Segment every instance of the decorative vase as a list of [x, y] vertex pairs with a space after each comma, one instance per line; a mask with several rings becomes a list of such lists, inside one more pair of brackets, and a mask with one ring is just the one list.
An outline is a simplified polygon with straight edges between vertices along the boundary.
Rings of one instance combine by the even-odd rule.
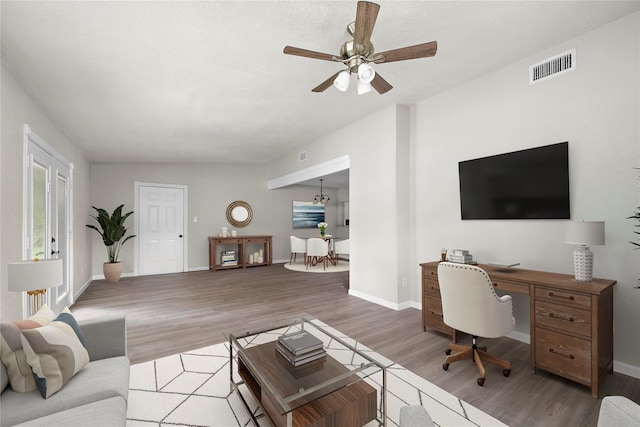
[[325, 232], [326, 232], [325, 228], [321, 228], [320, 231], [321, 236], [325, 237], [323, 236], [325, 236]]
[[105, 278], [107, 282], [114, 283], [119, 281], [121, 276], [121, 262], [111, 263], [107, 262], [103, 264], [103, 271]]

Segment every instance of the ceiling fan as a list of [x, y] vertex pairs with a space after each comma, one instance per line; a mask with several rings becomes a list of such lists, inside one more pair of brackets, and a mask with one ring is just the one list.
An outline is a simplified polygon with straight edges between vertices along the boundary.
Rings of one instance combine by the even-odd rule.
[[357, 4], [356, 20], [347, 26], [347, 32], [354, 38], [345, 42], [341, 47], [339, 56], [288, 46], [282, 51], [286, 54], [342, 63], [348, 68], [336, 73], [314, 88], [312, 92], [322, 92], [332, 85], [342, 91], [347, 91], [352, 73], [358, 75], [358, 94], [370, 92], [372, 87], [382, 95], [394, 87], [379, 75], [369, 64], [373, 63], [377, 64], [435, 56], [438, 42], [434, 41], [376, 53], [370, 39], [380, 7], [378, 4], [361, 0]]

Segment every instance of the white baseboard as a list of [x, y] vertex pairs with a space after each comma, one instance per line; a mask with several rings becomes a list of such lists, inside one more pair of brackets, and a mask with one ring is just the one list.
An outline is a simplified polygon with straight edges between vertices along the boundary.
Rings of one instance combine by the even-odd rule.
[[614, 372], [626, 375], [640, 380], [640, 366], [635, 366], [621, 362], [615, 361], [614, 359]]
[[522, 332], [516, 331], [515, 330], [510, 332], [510, 333], [506, 335], [507, 337], [527, 344], [530, 344], [530, 335]]
[[73, 299], [72, 306], [82, 294], [84, 292], [94, 279], [90, 278], [80, 287], [80, 288], [73, 293]]
[[389, 302], [389, 301], [381, 299], [382, 298], [373, 297], [367, 294], [351, 289], [349, 289], [349, 294], [370, 302], [398, 311], [400, 306], [399, 304]]

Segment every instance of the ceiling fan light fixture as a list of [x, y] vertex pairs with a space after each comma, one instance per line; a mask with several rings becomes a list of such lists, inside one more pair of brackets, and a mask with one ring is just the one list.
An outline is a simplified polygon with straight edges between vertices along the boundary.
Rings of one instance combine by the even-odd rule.
[[360, 95], [368, 93], [372, 91], [372, 87], [371, 84], [363, 80], [359, 79], [358, 82], [357, 89], [358, 95]]
[[333, 83], [335, 87], [339, 90], [343, 92], [347, 92], [350, 82], [350, 72], [346, 70], [343, 70], [338, 74]]
[[358, 76], [360, 81], [363, 81], [368, 84], [369, 83], [374, 79], [376, 73], [372, 66], [366, 63], [365, 63], [358, 65]]

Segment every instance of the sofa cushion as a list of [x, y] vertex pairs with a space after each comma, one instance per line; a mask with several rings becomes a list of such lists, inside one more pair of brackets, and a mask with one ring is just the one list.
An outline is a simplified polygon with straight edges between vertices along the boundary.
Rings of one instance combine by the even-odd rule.
[[47, 399], [43, 399], [37, 391], [29, 393], [17, 393], [9, 389], [4, 391], [0, 400], [0, 426], [11, 425], [38, 418], [86, 404], [117, 396], [127, 400], [128, 394], [130, 365], [127, 356], [120, 356], [91, 362], [68, 382], [63, 389]]
[[21, 329], [26, 329], [40, 327], [51, 323], [54, 319], [55, 315], [48, 306], [43, 305], [37, 313], [25, 320], [14, 322], [0, 322], [0, 358], [8, 373], [8, 380], [13, 390], [19, 392], [29, 392], [36, 389], [35, 383], [32, 374], [31, 368], [27, 362], [24, 352], [21, 340]]
[[74, 317], [68, 312], [62, 312], [51, 324], [37, 328], [22, 331], [22, 342], [27, 361], [31, 367], [37, 388], [44, 398], [48, 398], [58, 391], [78, 372], [89, 363], [89, 356], [85, 346], [85, 339]]
[[113, 397], [111, 398], [102, 400], [59, 412], [22, 423], [17, 426], [22, 427], [35, 427], [39, 426], [46, 427], [56, 426], [75, 427], [84, 427], [88, 426], [97, 427], [113, 427], [126, 425], [126, 412], [127, 404], [123, 397]]
[[0, 362], [0, 393], [8, 386], [9, 382], [8, 377], [8, 373], [4, 364]]

